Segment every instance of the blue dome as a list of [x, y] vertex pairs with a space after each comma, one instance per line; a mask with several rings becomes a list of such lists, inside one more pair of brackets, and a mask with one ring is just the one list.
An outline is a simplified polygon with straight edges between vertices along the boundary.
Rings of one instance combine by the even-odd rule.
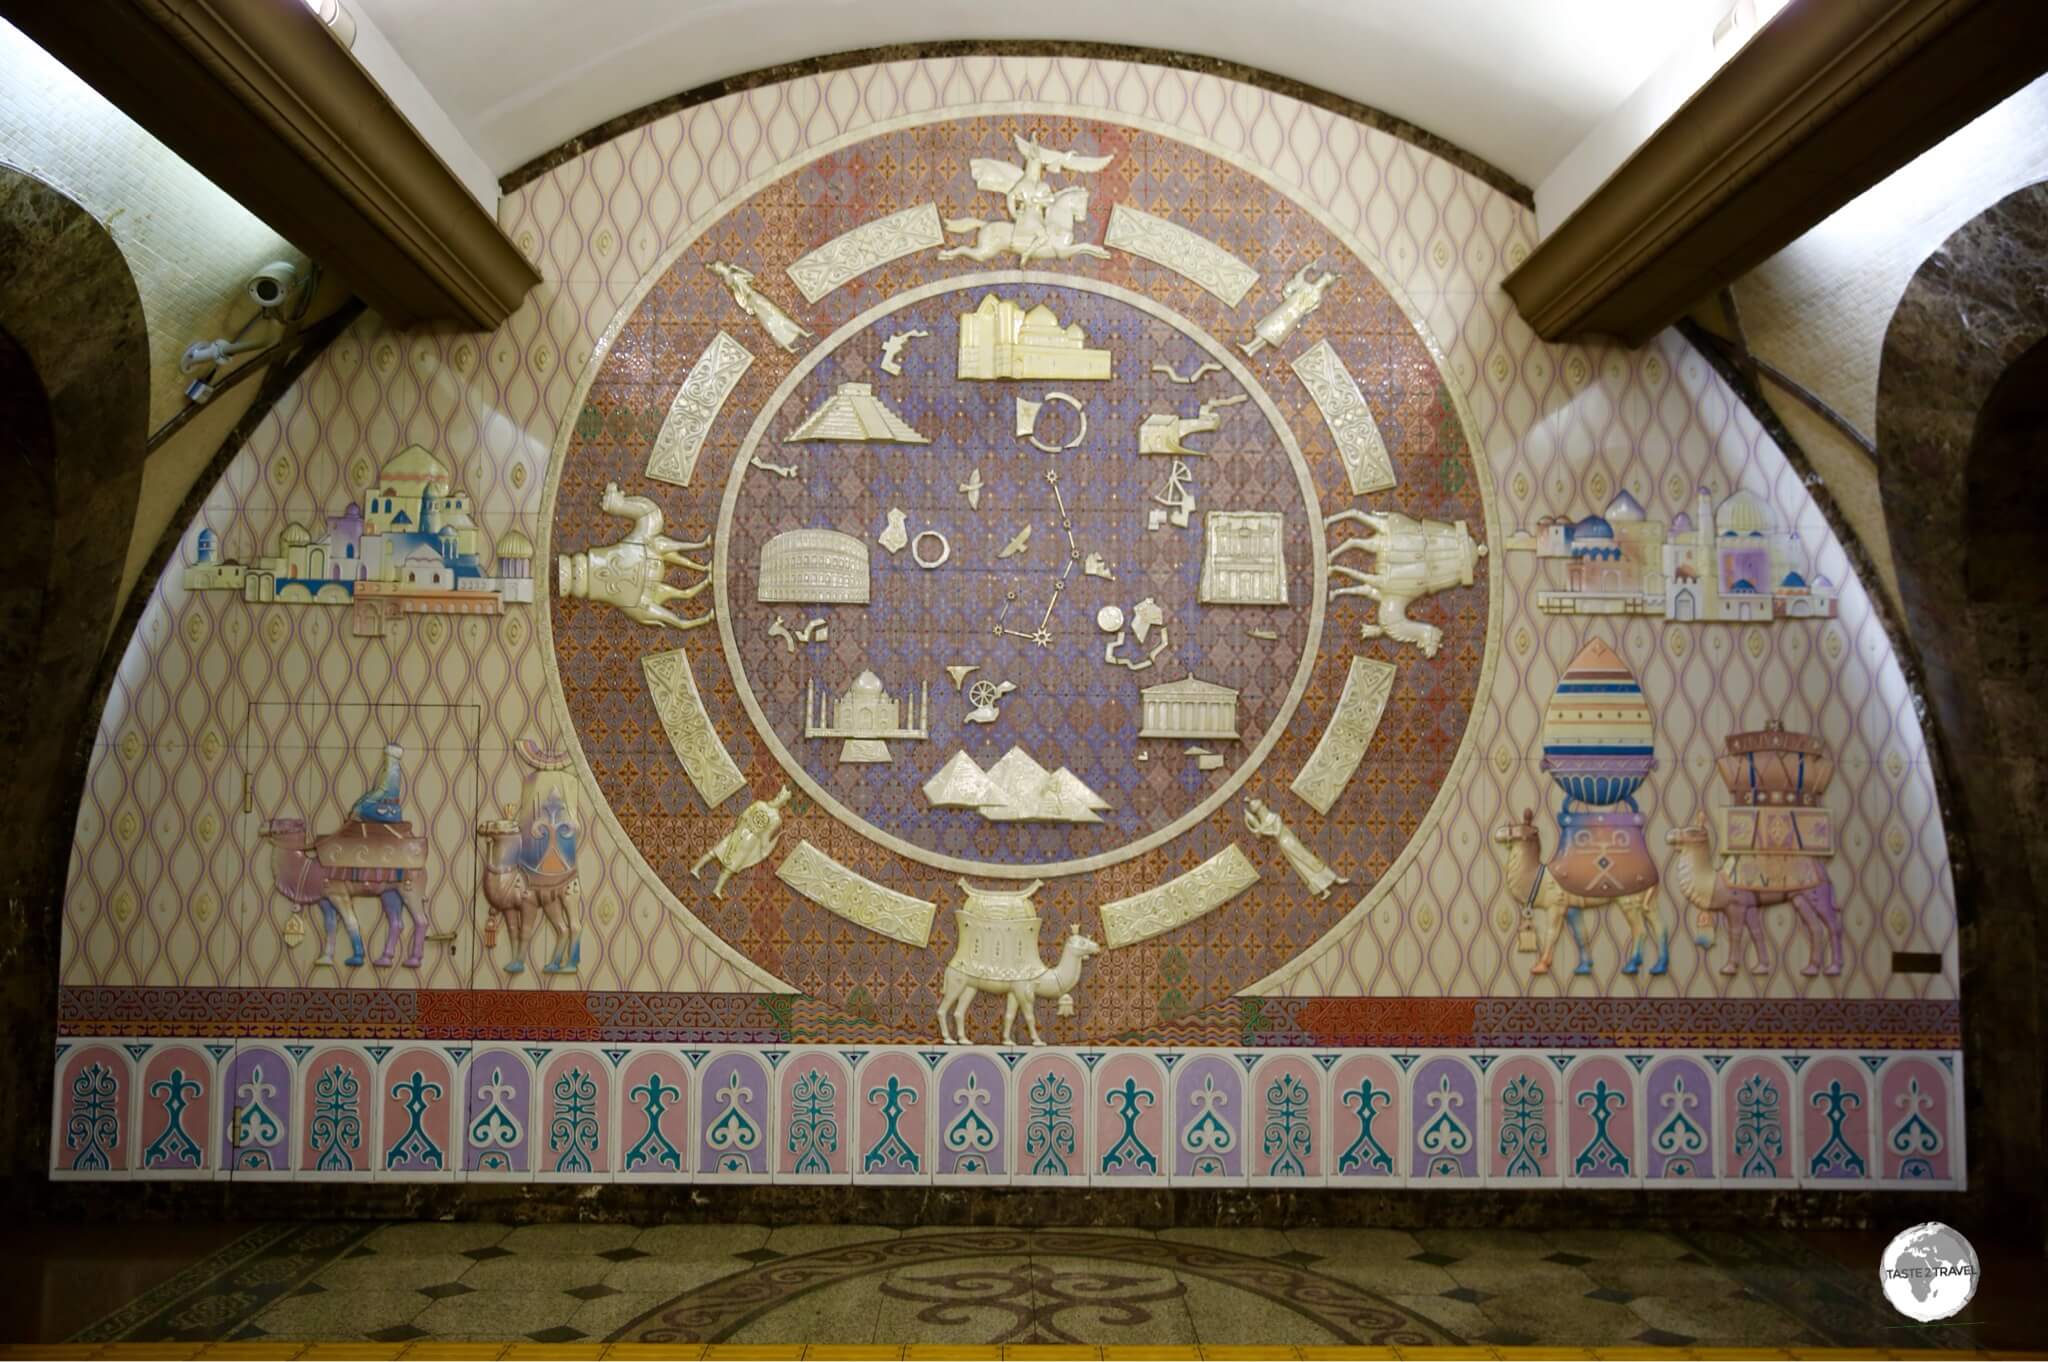
[[1611, 540], [1614, 536], [1610, 523], [1602, 517], [1595, 515], [1588, 515], [1574, 524], [1572, 528], [1572, 536], [1576, 539], [1594, 538]]

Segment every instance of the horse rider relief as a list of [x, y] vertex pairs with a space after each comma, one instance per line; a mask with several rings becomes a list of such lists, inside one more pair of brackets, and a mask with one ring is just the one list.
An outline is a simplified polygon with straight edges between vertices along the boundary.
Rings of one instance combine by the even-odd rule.
[[939, 259], [962, 257], [982, 262], [1004, 253], [1016, 253], [1022, 266], [1037, 258], [1065, 260], [1079, 255], [1108, 260], [1110, 252], [1098, 245], [1074, 240], [1077, 223], [1087, 217], [1089, 190], [1075, 184], [1056, 189], [1045, 181], [1047, 173], [1096, 173], [1110, 166], [1113, 156], [1088, 156], [1044, 147], [1034, 140], [1014, 138], [1024, 165], [980, 157], [971, 159], [969, 168], [980, 190], [1002, 194], [1011, 222], [990, 222], [976, 217], [948, 218], [943, 225], [948, 233], [976, 233], [975, 243], [940, 250]]

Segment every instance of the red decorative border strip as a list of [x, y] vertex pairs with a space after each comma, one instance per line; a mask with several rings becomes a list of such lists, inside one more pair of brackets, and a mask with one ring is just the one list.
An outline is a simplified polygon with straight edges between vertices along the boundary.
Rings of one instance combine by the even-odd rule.
[[[817, 999], [765, 994], [464, 990], [95, 988], [61, 988], [58, 1025], [62, 1035], [213, 1036], [707, 1044], [878, 1044], [923, 1041], [837, 1012]], [[1961, 1045], [1960, 1006], [1955, 1000], [1348, 998], [1232, 999], [1158, 1027], [1116, 1038], [1125, 1045], [1365, 1048], [1814, 1048], [1953, 1049]]]

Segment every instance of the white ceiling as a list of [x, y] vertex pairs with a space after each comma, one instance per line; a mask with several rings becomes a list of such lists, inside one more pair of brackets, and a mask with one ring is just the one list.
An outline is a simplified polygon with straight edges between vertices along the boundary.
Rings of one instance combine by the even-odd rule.
[[1685, 37], [1707, 31], [1731, 0], [940, 0], [350, 0], [379, 28], [491, 169], [501, 174], [610, 118], [706, 82], [805, 57], [888, 44], [975, 38], [1070, 39], [1173, 48], [1249, 64], [1315, 85], [1408, 119], [1534, 186]]

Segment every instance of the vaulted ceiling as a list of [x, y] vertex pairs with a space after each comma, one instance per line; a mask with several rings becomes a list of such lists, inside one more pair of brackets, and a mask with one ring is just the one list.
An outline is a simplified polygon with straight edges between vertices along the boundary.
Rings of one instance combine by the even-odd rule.
[[1311, 84], [1401, 117], [1488, 160], [1527, 185], [1539, 182], [1591, 127], [1639, 85], [1686, 35], [1707, 31], [1731, 0], [1428, 0], [1030, 0], [577, 0], [350, 0], [387, 37], [470, 143], [499, 175], [616, 115], [699, 85], [771, 65], [849, 50], [954, 39], [1062, 39], [1167, 48], [1243, 63]]

